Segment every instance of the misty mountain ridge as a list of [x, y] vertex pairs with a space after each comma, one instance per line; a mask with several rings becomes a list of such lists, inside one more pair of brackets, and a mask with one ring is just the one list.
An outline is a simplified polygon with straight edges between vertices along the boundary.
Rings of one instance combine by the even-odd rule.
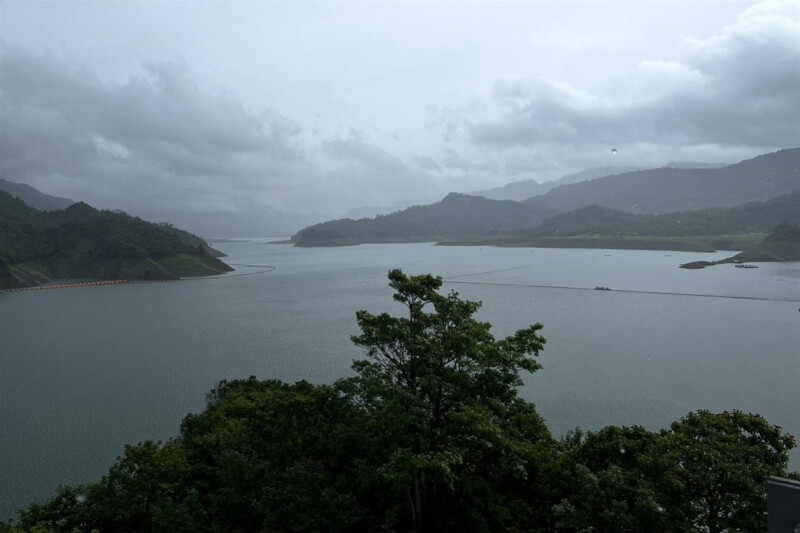
[[641, 167], [598, 167], [583, 170], [563, 176], [555, 180], [542, 182], [532, 179], [509, 183], [503, 186], [486, 190], [464, 193], [473, 196], [482, 196], [489, 199], [521, 201], [531, 197], [543, 194], [561, 185], [580, 182], [602, 177], [638, 170]]
[[502, 201], [455, 193], [451, 193], [439, 202], [427, 205], [413, 206], [401, 211], [371, 219], [340, 219], [310, 226], [297, 233], [292, 239], [297, 246], [327, 246], [350, 245], [373, 242], [426, 242], [456, 238], [495, 235], [521, 231], [537, 224], [555, 213], [547, 209], [507, 200]]
[[[795, 221], [800, 215], [800, 149], [791, 149], [768, 154], [719, 169], [681, 169], [667, 168], [638, 171], [598, 178], [591, 181], [561, 186], [542, 196], [519, 202], [451, 193], [440, 202], [370, 219], [332, 221], [306, 228], [293, 237], [298, 246], [323, 246], [356, 244], [366, 242], [403, 242], [435, 240], [490, 243], [509, 238], [521, 242], [528, 238], [578, 235], [637, 236], [685, 236], [734, 234], [764, 232], [779, 222]], [[690, 204], [690, 208], [678, 209], [659, 214], [633, 212], [613, 206], [591, 204], [589, 200], [626, 194], [622, 187], [632, 188], [632, 195], [653, 208], [656, 213], [664, 206]], [[548, 201], [552, 197], [566, 199], [579, 206], [559, 216], [565, 203]], [[760, 202], [753, 202], [751, 198], [777, 191], [783, 191]], [[718, 207], [742, 197], [746, 197], [734, 207]], [[537, 207], [535, 211], [520, 209], [525, 205]], [[639, 183], [650, 184], [649, 189], [640, 188]], [[657, 203], [662, 195], [667, 199], [662, 203]]]
[[734, 207], [711, 208], [658, 215], [642, 215], [594, 205], [584, 207], [549, 218], [530, 232], [531, 236], [566, 236], [589, 235], [616, 236], [620, 235], [683, 236], [765, 233], [781, 223], [800, 224], [800, 188], [794, 191], [764, 202], [752, 202]]
[[291, 235], [304, 227], [322, 221], [325, 217], [321, 215], [309, 215], [285, 212], [265, 205], [254, 205], [240, 211], [213, 210], [208, 211], [173, 210], [169, 211], [141, 210], [136, 213], [142, 218], [170, 223], [207, 238], [277, 237]]
[[[365, 218], [374, 218], [377, 216], [381, 216], [390, 214], [411, 207], [412, 203], [406, 202], [401, 202], [389, 205], [379, 206], [364, 206], [352, 209], [349, 210], [339, 217], [343, 219], [349, 218], [355, 220]], [[316, 222], [321, 222], [324, 220], [320, 220]]]
[[690, 161], [671, 161], [666, 163], [663, 167], [668, 168], [691, 169], [716, 169], [724, 167], [729, 165], [726, 163], [710, 163]]
[[754, 158], [720, 168], [692, 169], [664, 168], [636, 171], [558, 187], [542, 195], [524, 200], [529, 204], [564, 212], [590, 205], [596, 205], [638, 214], [660, 214], [713, 207], [730, 207], [753, 201], [765, 201], [800, 188], [800, 148], [792, 148], [758, 156]]
[[473, 196], [481, 196], [488, 199], [497, 200], [509, 200], [518, 201], [541, 194], [549, 190], [546, 186], [533, 179], [529, 179], [510, 183], [505, 185], [486, 190], [466, 192], [465, 194]]
[[[562, 185], [573, 184], [613, 175], [628, 173], [645, 169], [644, 167], [633, 166], [629, 167], [593, 167], [569, 174], [555, 180], [540, 182], [534, 179], [512, 182], [500, 187], [484, 190], [464, 193], [471, 195], [475, 195], [497, 200], [509, 200], [522, 201], [528, 198], [544, 194], [553, 189]], [[728, 165], [723, 163], [711, 163], [688, 161], [670, 161], [661, 168], [698, 169], [714, 169], [721, 168]]]
[[72, 200], [46, 194], [27, 184], [9, 181], [4, 179], [0, 179], [0, 191], [4, 191], [18, 198], [31, 207], [41, 210], [50, 210], [65, 209], [76, 202]]
[[[282, 211], [266, 205], [253, 204], [240, 211], [215, 210], [207, 211], [176, 209], [167, 211], [144, 208], [135, 210], [135, 215], [147, 220], [168, 223], [204, 237], [258, 237], [291, 235], [304, 227], [324, 220], [326, 216], [293, 213]], [[62, 210], [76, 203], [75, 201], [46, 194], [29, 185], [0, 179], [0, 191], [4, 191], [20, 199], [29, 206], [39, 210]], [[115, 213], [128, 215], [128, 211], [117, 209], [110, 209]]]

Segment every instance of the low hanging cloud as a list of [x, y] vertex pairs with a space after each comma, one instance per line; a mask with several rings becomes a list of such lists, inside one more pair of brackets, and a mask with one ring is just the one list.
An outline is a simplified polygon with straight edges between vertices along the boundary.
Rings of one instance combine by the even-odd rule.
[[435, 121], [445, 139], [457, 138], [474, 146], [496, 150], [524, 148], [547, 152], [556, 159], [567, 151], [606, 154], [611, 147], [635, 147], [642, 157], [659, 152], [670, 156], [716, 157], [800, 145], [800, 39], [800, 0], [762, 2], [743, 12], [734, 23], [712, 38], [686, 41], [682, 59], [678, 62], [650, 61], [642, 63], [632, 72], [613, 76], [602, 91], [585, 91], [562, 82], [534, 77], [497, 80], [484, 104], [461, 109], [445, 109], [438, 112]]
[[53, 54], [35, 55], [16, 47], [4, 46], [0, 51], [0, 177], [30, 184], [48, 193], [78, 199], [99, 207], [118, 208], [160, 217], [172, 211], [257, 211], [259, 204], [295, 212], [335, 215], [363, 205], [401, 205], [435, 200], [447, 193], [451, 183], [422, 165], [406, 162], [353, 130], [348, 138], [310, 139], [297, 123], [275, 111], [253, 111], [227, 95], [208, 93], [199, 86], [188, 66], [181, 62], [150, 62], [143, 64], [140, 72], [122, 81], [105, 81]]
[[361, 205], [370, 206], [393, 206], [435, 201], [448, 193], [447, 185], [436, 172], [436, 163], [429, 159], [415, 158], [409, 163], [366, 138], [354, 130], [349, 136], [323, 142], [320, 148], [321, 161], [319, 167], [325, 169], [319, 186], [336, 210], [343, 211], [354, 208], [353, 199], [360, 199]]
[[123, 81], [103, 81], [51, 53], [36, 55], [5, 45], [0, 52], [0, 174], [7, 179], [42, 186], [47, 192], [73, 197], [104, 207], [135, 209], [140, 206], [169, 208], [226, 209], [257, 199], [265, 203], [281, 203], [287, 181], [305, 181], [314, 173], [297, 139], [300, 129], [294, 122], [273, 111], [254, 112], [226, 95], [206, 93], [199, 88], [187, 66], [180, 62], [145, 63], [140, 72]]
[[275, 110], [253, 110], [229, 95], [202, 88], [188, 66], [180, 61], [150, 61], [125, 78], [103, 79], [77, 65], [72, 59], [52, 53], [34, 54], [15, 46], [0, 45], [0, 178], [28, 183], [46, 192], [88, 202], [99, 207], [166, 212], [173, 210], [258, 210], [265, 205], [298, 212], [338, 215], [355, 207], [419, 203], [437, 200], [451, 191], [470, 191], [524, 179], [549, 179], [588, 167], [659, 165], [671, 160], [732, 162], [768, 151], [800, 143], [800, 0], [763, 1], [742, 13], [732, 24], [710, 39], [685, 41], [680, 61], [646, 61], [630, 72], [611, 74], [602, 89], [587, 91], [564, 82], [538, 77], [496, 79], [487, 95], [460, 107], [429, 106], [431, 121], [403, 132], [403, 139], [416, 137], [416, 143], [401, 143], [397, 134], [386, 139], [373, 124], [347, 135], [316, 134]]

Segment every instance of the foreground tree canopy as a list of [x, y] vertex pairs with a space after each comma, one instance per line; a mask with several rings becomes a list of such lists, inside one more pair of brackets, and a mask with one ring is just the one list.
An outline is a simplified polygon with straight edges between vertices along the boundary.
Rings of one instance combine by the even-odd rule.
[[52, 500], [23, 509], [16, 527], [0, 525], [0, 530], [42, 532], [139, 531], [143, 532], [372, 531], [693, 532], [766, 531], [765, 484], [768, 475], [787, 476], [788, 453], [795, 445], [794, 438], [753, 413], [695, 411], [658, 433], [639, 427], [609, 427], [597, 432], [576, 431], [559, 440], [553, 438], [532, 403], [517, 397], [522, 373], [540, 369], [537, 358], [545, 343], [539, 323], [498, 341], [487, 324], [473, 318], [481, 304], [440, 292], [442, 279], [428, 275], [408, 276], [396, 269], [388, 273], [395, 300], [404, 306], [402, 315], [356, 313], [361, 333], [352, 340], [365, 351], [365, 359], [354, 362], [355, 376], [330, 385], [255, 380], [222, 381], [208, 396], [206, 411], [185, 417], [178, 437], [166, 443], [144, 442], [126, 449], [104, 478], [90, 485], [63, 487]]

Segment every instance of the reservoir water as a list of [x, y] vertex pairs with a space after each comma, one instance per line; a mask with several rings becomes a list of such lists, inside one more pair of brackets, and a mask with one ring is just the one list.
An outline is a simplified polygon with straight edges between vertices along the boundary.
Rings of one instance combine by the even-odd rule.
[[[545, 368], [525, 378], [522, 396], [534, 402], [556, 436], [576, 426], [594, 430], [612, 423], [659, 429], [695, 409], [756, 411], [791, 433], [800, 434], [800, 302], [800, 263], [762, 264], [760, 269], [737, 269], [728, 264], [698, 271], [678, 270], [678, 264], [699, 259], [715, 260], [730, 255], [675, 252], [442, 247], [425, 244], [368, 245], [330, 249], [303, 249], [255, 241], [216, 243], [237, 271], [224, 277], [167, 283], [26, 292], [0, 295], [0, 520], [12, 517], [14, 509], [51, 496], [60, 484], [87, 482], [101, 476], [126, 444], [148, 439], [163, 440], [176, 435], [183, 415], [203, 409], [205, 395], [217, 381], [250, 376], [327, 383], [351, 374], [350, 362], [361, 353], [348, 339], [356, 332], [355, 310], [398, 311], [386, 282], [387, 270], [400, 267], [410, 274], [431, 273], [445, 277], [445, 288], [485, 303], [478, 317], [494, 324], [494, 333], [501, 337], [534, 322], [542, 322], [548, 342], [539, 360]], [[792, 468], [800, 471], [800, 453], [792, 456]]]

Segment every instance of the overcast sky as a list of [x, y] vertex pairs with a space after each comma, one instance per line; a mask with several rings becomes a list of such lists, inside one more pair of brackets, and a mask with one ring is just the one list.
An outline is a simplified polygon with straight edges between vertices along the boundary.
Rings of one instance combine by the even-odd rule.
[[450, 191], [471, 191], [531, 178], [542, 181], [593, 166], [656, 166], [671, 160], [731, 162], [800, 143], [800, 0], [753, 2], [722, 1], [622, 2], [407, 2], [272, 1], [252, 2], [0, 2], [0, 177], [106, 208], [141, 209], [239, 209], [263, 204], [290, 211], [338, 214], [351, 208], [436, 201]]

